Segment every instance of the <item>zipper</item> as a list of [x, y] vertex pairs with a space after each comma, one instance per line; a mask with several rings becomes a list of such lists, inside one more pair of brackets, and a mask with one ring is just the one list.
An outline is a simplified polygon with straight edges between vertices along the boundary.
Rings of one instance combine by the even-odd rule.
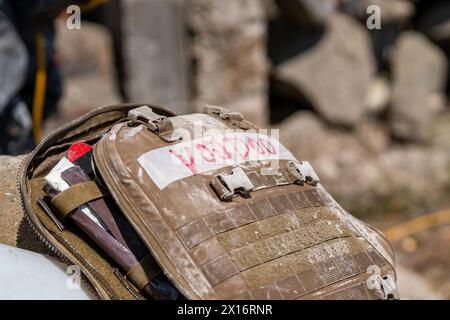
[[[24, 211], [26, 220], [37, 237], [43, 244], [65, 264], [69, 266], [72, 262], [66, 255], [45, 236], [45, 231], [40, 229], [40, 222], [36, 215], [32, 215], [33, 209], [30, 202], [27, 199], [28, 195], [25, 194], [25, 189], [24, 182], [27, 178], [27, 170], [32, 160], [38, 151], [45, 147], [49, 140], [68, 129], [76, 126], [102, 113], [119, 110], [123, 110], [127, 108], [131, 109], [140, 105], [138, 104], [123, 104], [121, 105], [117, 105], [99, 108], [88, 113], [62, 126], [44, 138], [38, 146], [21, 162], [16, 178], [16, 184], [19, 191], [20, 199], [20, 208]], [[89, 279], [88, 275], [84, 273], [82, 280], [97, 298], [110, 298], [110, 296], [105, 288], [100, 284], [94, 285], [98, 281], [93, 274], [89, 275], [94, 279]], [[128, 287], [126, 289], [134, 296], [134, 293]], [[166, 113], [170, 114], [172, 112], [162, 109]], [[99, 289], [101, 286], [103, 293], [101, 293]]]
[[[58, 257], [63, 264], [67, 267], [71, 264], [70, 260], [55, 246], [42, 235], [38, 230], [35, 225], [32, 221], [30, 216], [28, 213], [27, 208], [24, 201], [20, 187], [20, 179], [21, 173], [25, 163], [25, 158], [21, 163], [18, 171], [16, 174], [16, 185], [20, 193], [20, 197], [19, 201], [21, 210], [25, 213], [25, 219], [27, 223], [30, 227], [33, 233], [54, 255]], [[98, 292], [94, 288], [90, 282], [88, 281], [84, 275], [82, 275], [81, 280], [86, 287], [90, 292], [90, 293], [94, 294], [97, 299], [101, 298]]]
[[18, 173], [16, 175], [16, 185], [19, 191], [20, 195], [20, 207], [23, 212], [25, 212], [25, 217], [27, 222], [31, 228], [33, 232], [44, 245], [49, 248], [51, 252], [61, 259], [62, 262], [67, 264], [70, 262], [65, 255], [57, 248], [52, 244], [39, 232], [34, 224], [31, 220], [31, 218], [28, 213], [28, 208], [25, 203], [23, 195], [21, 189], [21, 182], [20, 184], [21, 173], [24, 167], [25, 162], [25, 158], [21, 163], [19, 167]]

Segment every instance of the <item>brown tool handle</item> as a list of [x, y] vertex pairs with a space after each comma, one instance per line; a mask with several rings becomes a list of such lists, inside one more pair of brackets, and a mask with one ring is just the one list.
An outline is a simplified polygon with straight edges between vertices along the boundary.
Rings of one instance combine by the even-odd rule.
[[[100, 217], [107, 217], [109, 222], [108, 225], [114, 225], [118, 233], [122, 234], [121, 228], [126, 230], [125, 236], [129, 235], [132, 240], [132, 247], [137, 248], [140, 257], [131, 251], [129, 247], [125, 246], [110, 233], [94, 221], [83, 212], [80, 207], [75, 210], [69, 215], [70, 219], [92, 239], [126, 274], [126, 278], [135, 285], [138, 290], [146, 292], [152, 297], [156, 299], [162, 299], [166, 298], [164, 293], [152, 287], [151, 282], [154, 278], [161, 274], [161, 270], [140, 239], [136, 241], [137, 234], [132, 230], [127, 221], [120, 220], [119, 215], [113, 216], [109, 208], [103, 199], [99, 199], [88, 202], [89, 207]], [[85, 175], [81, 168], [76, 166], [67, 170], [62, 173], [62, 178], [71, 186], [90, 181], [89, 177]], [[51, 199], [55, 199], [60, 193], [47, 184], [44, 189]], [[129, 244], [125, 240], [122, 236], [123, 242]], [[128, 224], [128, 229], [125, 228]]]
[[[147, 248], [138, 235], [124, 216], [117, 208], [115, 204], [109, 196], [106, 196], [89, 202], [88, 205], [100, 218], [112, 234], [120, 243], [133, 252], [137, 259], [141, 260], [150, 254]], [[68, 184], [72, 186], [76, 184], [91, 181], [89, 176], [78, 165], [63, 172], [62, 177]]]
[[[120, 243], [107, 231], [95, 222], [78, 208], [70, 214], [70, 219], [81, 229], [116, 263], [124, 270], [129, 270], [139, 262], [131, 251], [126, 248]], [[47, 184], [43, 189], [52, 200], [59, 194], [59, 192]]]
[[[108, 228], [115, 238], [119, 241], [126, 247], [126, 241], [120, 229], [109, 208], [106, 204], [103, 198], [99, 198], [88, 203], [92, 210], [95, 211], [102, 221]], [[73, 167], [68, 169], [61, 173], [61, 177], [71, 186], [82, 183], [91, 181], [90, 177], [78, 166]]]

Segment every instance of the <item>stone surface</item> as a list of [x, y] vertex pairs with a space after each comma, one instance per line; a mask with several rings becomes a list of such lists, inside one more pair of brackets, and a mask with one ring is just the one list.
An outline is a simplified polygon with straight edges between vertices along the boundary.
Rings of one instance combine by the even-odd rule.
[[431, 29], [429, 34], [433, 39], [433, 40], [441, 42], [447, 42], [447, 44], [450, 40], [450, 18], [445, 21], [435, 26]]
[[190, 25], [196, 30], [205, 30], [206, 32], [221, 33], [227, 30], [234, 30], [244, 24], [250, 23], [253, 21], [261, 21], [265, 19], [266, 11], [265, 9], [267, 4], [259, 0], [242, 0], [238, 1], [220, 0], [213, 1], [207, 0], [188, 0], [189, 4], [188, 9], [188, 14]]
[[406, 146], [397, 146], [389, 149], [389, 151], [381, 154], [376, 161], [378, 165], [381, 176], [379, 183], [374, 190], [376, 195], [378, 194], [388, 200], [386, 204], [392, 208], [391, 212], [401, 212], [402, 207], [421, 208], [436, 206], [440, 203], [448, 202], [448, 192], [450, 184], [450, 159], [448, 151], [438, 149], [430, 147]]
[[338, 0], [276, 0], [281, 12], [291, 19], [295, 23], [300, 27], [311, 26], [323, 26], [333, 13], [336, 11], [338, 4]]
[[321, 39], [325, 31], [323, 28], [309, 29], [304, 29], [300, 28], [281, 15], [278, 15], [269, 21], [268, 25], [267, 48], [267, 55], [269, 56], [272, 66], [275, 67], [287, 60], [301, 54], [315, 46]]
[[381, 24], [387, 24], [400, 22], [405, 21], [412, 17], [415, 13], [415, 7], [411, 0], [346, 0], [345, 3], [346, 10], [350, 13], [360, 18], [365, 20], [369, 15], [367, 12], [367, 8], [372, 5], [376, 5], [380, 8], [381, 16]]
[[25, 158], [22, 156], [18, 157], [0, 156], [0, 175], [1, 179], [0, 188], [0, 242], [8, 245], [46, 254], [50, 254], [50, 251], [38, 239], [31, 229], [26, 220], [20, 202], [20, 198], [16, 182], [17, 174], [21, 161]]
[[391, 85], [388, 79], [384, 76], [378, 76], [372, 81], [368, 88], [366, 97], [365, 102], [365, 107], [369, 112], [377, 114], [383, 112], [387, 107], [390, 101], [391, 97]]
[[[422, 298], [427, 298], [421, 291], [425, 279], [434, 291], [433, 297], [441, 299], [450, 299], [450, 280], [449, 276], [450, 264], [450, 252], [447, 247], [450, 242], [450, 225], [446, 224], [441, 225], [423, 230], [399, 241], [393, 243], [396, 254], [396, 259], [401, 268], [397, 268], [400, 277], [399, 282], [399, 288], [405, 298], [413, 298], [422, 295]], [[421, 276], [422, 280], [410, 278], [408, 274], [404, 274], [404, 267]], [[405, 251], [404, 244], [408, 242], [415, 242], [415, 250]], [[431, 294], [429, 289], [427, 295]], [[406, 282], [410, 282], [409, 286]]]
[[275, 0], [261, 0], [262, 4], [263, 2], [263, 6], [265, 13], [266, 19], [269, 20], [274, 19], [280, 15], [280, 13], [279, 8], [275, 2]]
[[[267, 103], [266, 99], [268, 64], [266, 56], [266, 27], [264, 3], [256, 0], [234, 1], [219, 0], [221, 1], [192, 0], [188, 8], [189, 25], [192, 34], [191, 43], [191, 55], [193, 62], [192, 78], [193, 82], [192, 104], [197, 108], [201, 108], [205, 104], [235, 106], [245, 113], [249, 114], [251, 110], [256, 111], [263, 117], [262, 113], [267, 113]], [[244, 111], [242, 106], [247, 104], [249, 100], [253, 100], [248, 111]], [[254, 101], [259, 101], [257, 106]]]
[[328, 128], [317, 116], [310, 112], [298, 112], [290, 117], [280, 124], [280, 137], [284, 145], [291, 150], [298, 159], [310, 161], [327, 189], [345, 208], [354, 213], [384, 212], [389, 213], [435, 206], [440, 203], [448, 202], [448, 191], [450, 187], [450, 153], [440, 148], [434, 147], [406, 146], [392, 144], [389, 140], [389, 131], [386, 126], [372, 119], [366, 119], [359, 124], [354, 134], [343, 130]]
[[[110, 35], [105, 28], [98, 24], [83, 21], [81, 30], [68, 30], [64, 20], [57, 20], [55, 24], [57, 35], [57, 44], [58, 56], [61, 61], [61, 70], [64, 88], [62, 97], [59, 103], [58, 113], [51, 116], [43, 125], [44, 136], [61, 125], [74, 119], [98, 107], [120, 103], [121, 99], [116, 85], [111, 41]], [[74, 46], [78, 50], [73, 50]]]
[[392, 129], [395, 136], [408, 140], [425, 140], [428, 134], [430, 121], [445, 104], [444, 90], [447, 79], [447, 61], [444, 53], [424, 36], [418, 33], [412, 31], [405, 32], [400, 36], [392, 53], [391, 62], [391, 66], [393, 74], [393, 84], [391, 122]]
[[188, 112], [189, 88], [188, 44], [185, 36], [187, 27], [185, 2], [176, 0], [127, 0], [122, 3], [123, 8], [124, 42], [124, 52], [127, 73], [126, 86], [130, 99], [134, 101], [143, 101], [167, 106], [177, 112]]
[[222, 33], [217, 35], [211, 34], [199, 34], [194, 38], [193, 53], [197, 62], [195, 73], [194, 83], [196, 90], [196, 100], [200, 102], [199, 104], [207, 103], [218, 104], [227, 103], [237, 99], [237, 98], [250, 92], [265, 91], [267, 83], [266, 77], [267, 69], [267, 65], [264, 48], [265, 30], [263, 25], [256, 23], [249, 27]]
[[82, 74], [91, 74], [95, 73], [105, 75], [113, 74], [113, 58], [111, 54], [112, 42], [107, 29], [99, 24], [92, 23], [84, 20], [81, 25], [81, 29], [76, 29], [72, 30], [68, 29], [64, 20], [56, 20], [56, 28], [58, 36], [56, 39], [56, 45], [58, 56], [61, 60], [61, 71], [63, 76], [67, 76], [75, 77]]
[[418, 273], [414, 271], [403, 266], [396, 266], [397, 280], [397, 284], [399, 289], [399, 293], [402, 300], [437, 300], [444, 299], [443, 295], [439, 295], [436, 291], [424, 277]]
[[285, 85], [292, 94], [307, 98], [318, 112], [329, 122], [347, 126], [354, 126], [361, 120], [365, 112], [364, 104], [368, 88], [374, 75], [375, 68], [372, 54], [370, 50], [370, 41], [366, 32], [363, 27], [351, 18], [343, 15], [335, 15], [329, 21], [327, 32], [316, 45], [300, 55], [288, 60], [276, 68], [273, 75], [278, 82]]
[[0, 185], [0, 238], [0, 242], [10, 245], [16, 245], [17, 238], [17, 234], [19, 230], [20, 224], [23, 218], [23, 213], [20, 208], [20, 204], [16, 181], [16, 175], [22, 159], [20, 158], [4, 156], [0, 156], [0, 175], [2, 178], [2, 182]]
[[450, 3], [446, 2], [439, 2], [427, 8], [419, 14], [417, 25], [418, 30], [426, 34], [434, 41], [449, 48], [450, 46]]
[[433, 120], [431, 127], [432, 127], [430, 140], [432, 144], [437, 148], [450, 152], [450, 112], [445, 113], [440, 115]]
[[268, 128], [268, 112], [266, 104], [266, 97], [264, 93], [257, 93], [255, 94], [250, 94], [246, 96], [241, 97], [237, 100], [227, 104], [228, 107], [241, 113], [242, 113], [245, 119], [255, 124], [261, 128]]

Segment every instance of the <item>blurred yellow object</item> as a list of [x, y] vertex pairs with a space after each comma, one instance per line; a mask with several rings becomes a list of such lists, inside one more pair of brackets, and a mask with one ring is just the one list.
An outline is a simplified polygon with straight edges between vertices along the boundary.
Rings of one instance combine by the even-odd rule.
[[444, 210], [438, 212], [427, 214], [398, 225], [391, 228], [385, 231], [384, 233], [390, 241], [397, 241], [411, 235], [438, 225], [450, 224], [450, 210]]
[[36, 144], [41, 141], [41, 129], [43, 117], [43, 113], [45, 98], [47, 82], [46, 62], [45, 43], [45, 39], [42, 33], [40, 32], [36, 34], [36, 47], [37, 69], [35, 80], [35, 87], [33, 100], [32, 113], [33, 131], [34, 139]]
[[417, 240], [411, 237], [407, 237], [402, 240], [401, 247], [403, 250], [404, 251], [408, 253], [412, 253], [416, 251], [418, 249], [418, 245]]

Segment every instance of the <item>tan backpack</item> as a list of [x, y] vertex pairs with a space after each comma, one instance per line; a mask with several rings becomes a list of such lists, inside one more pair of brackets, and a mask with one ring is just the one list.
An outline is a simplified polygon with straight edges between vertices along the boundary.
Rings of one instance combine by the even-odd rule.
[[[389, 299], [398, 297], [397, 292], [393, 250], [382, 234], [349, 214], [325, 191], [311, 165], [306, 161], [299, 161], [268, 132], [260, 132], [239, 113], [217, 107], [207, 107], [204, 113], [176, 115], [162, 108], [146, 105], [126, 104], [97, 109], [63, 126], [46, 137], [24, 161], [18, 181], [24, 208], [31, 224], [41, 240], [69, 264], [77, 265], [101, 299], [183, 299]], [[59, 174], [70, 186], [63, 191], [48, 187], [48, 177], [74, 143], [82, 142], [94, 146], [92, 161], [92, 180], [76, 166]], [[106, 205], [112, 214], [89, 219], [86, 210], [101, 212]], [[102, 223], [92, 224], [98, 218]]]

